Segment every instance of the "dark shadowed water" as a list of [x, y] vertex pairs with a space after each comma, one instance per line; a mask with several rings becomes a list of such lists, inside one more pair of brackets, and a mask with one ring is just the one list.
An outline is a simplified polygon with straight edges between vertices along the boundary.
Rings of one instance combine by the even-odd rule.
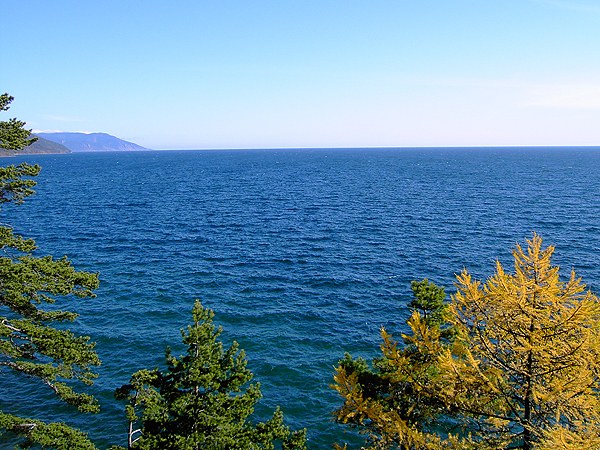
[[[335, 364], [345, 351], [371, 358], [377, 355], [381, 325], [399, 334], [407, 317], [411, 280], [427, 277], [451, 291], [454, 274], [466, 267], [479, 279], [490, 275], [496, 258], [510, 265], [510, 249], [536, 231], [557, 247], [555, 260], [566, 272], [573, 267], [593, 289], [600, 286], [600, 149], [510, 149], [397, 149], [218, 151], [123, 153], [28, 156], [5, 160], [5, 164], [23, 159], [43, 165], [36, 196], [19, 207], [4, 207], [0, 221], [11, 223], [17, 231], [36, 239], [43, 254], [68, 255], [80, 269], [101, 272], [101, 286], [95, 299], [69, 303], [67, 307], [81, 314], [73, 330], [92, 336], [103, 363], [93, 391], [102, 402], [102, 412], [95, 416], [55, 415], [56, 403], [44, 390], [18, 389], [16, 382], [5, 376], [0, 409], [53, 419], [64, 419], [88, 432], [101, 448], [127, 442], [123, 408], [111, 395], [135, 370], [161, 365], [167, 344], [181, 352], [179, 329], [187, 325], [195, 298], [216, 311], [216, 322], [224, 326], [224, 341], [237, 340], [247, 353], [250, 365], [265, 394], [257, 413], [263, 418], [279, 404], [292, 427], [309, 429], [309, 448], [329, 448], [331, 444], [353, 438], [331, 420], [331, 412], [341, 403], [329, 386]], [[24, 399], [15, 407], [14, 398]]]

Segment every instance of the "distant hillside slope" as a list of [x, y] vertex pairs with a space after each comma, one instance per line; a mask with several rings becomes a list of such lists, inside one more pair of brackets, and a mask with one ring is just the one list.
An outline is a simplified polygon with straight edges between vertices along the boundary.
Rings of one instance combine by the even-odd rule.
[[132, 142], [125, 141], [105, 133], [91, 133], [61, 132], [59, 133], [37, 133], [36, 135], [57, 143], [63, 145], [73, 152], [92, 152], [115, 151], [132, 151], [149, 150]]
[[0, 156], [9, 156], [17, 154], [61, 154], [72, 153], [69, 149], [63, 145], [38, 136], [38, 140], [29, 146], [17, 152], [5, 150], [0, 150]]

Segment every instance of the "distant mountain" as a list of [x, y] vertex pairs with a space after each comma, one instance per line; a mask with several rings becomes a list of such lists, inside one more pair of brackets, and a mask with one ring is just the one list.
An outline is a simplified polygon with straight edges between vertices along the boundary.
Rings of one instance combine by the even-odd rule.
[[0, 156], [9, 156], [17, 154], [59, 154], [72, 153], [69, 149], [63, 145], [38, 136], [38, 140], [29, 146], [17, 152], [5, 150], [0, 150]]
[[41, 137], [37, 136], [38, 137], [37, 141], [20, 151], [19, 153], [59, 153], [57, 154], [69, 153], [71, 152], [67, 147], [63, 145]]
[[43, 138], [63, 145], [73, 152], [93, 152], [116, 151], [142, 151], [148, 149], [131, 142], [125, 141], [105, 133], [90, 133], [61, 132], [57, 133], [37, 133], [36, 135]]

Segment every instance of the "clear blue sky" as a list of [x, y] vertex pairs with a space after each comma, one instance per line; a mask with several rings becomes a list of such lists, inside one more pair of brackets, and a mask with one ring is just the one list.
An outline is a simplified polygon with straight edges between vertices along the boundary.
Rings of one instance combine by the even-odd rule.
[[269, 147], [424, 146], [496, 145], [600, 145], [600, 0], [271, 0], [122, 1], [9, 0], [2, 2], [0, 34], [1, 49], [0, 90], [16, 97], [11, 110], [1, 118], [17, 116], [35, 130], [105, 132], [155, 149]]

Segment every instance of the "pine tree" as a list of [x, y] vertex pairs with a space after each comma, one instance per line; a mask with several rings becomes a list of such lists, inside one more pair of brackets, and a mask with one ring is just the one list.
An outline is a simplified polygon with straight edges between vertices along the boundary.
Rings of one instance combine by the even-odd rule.
[[168, 349], [166, 354], [167, 370], [141, 370], [133, 374], [129, 383], [116, 391], [116, 398], [129, 401], [125, 411], [129, 421], [128, 448], [140, 449], [274, 449], [278, 445], [285, 449], [305, 449], [305, 431], [291, 432], [283, 422], [283, 415], [278, 408], [268, 422], [253, 424], [249, 420], [261, 395], [258, 383], [248, 384], [254, 378], [247, 366], [245, 354], [234, 341], [226, 350], [218, 338], [223, 330], [213, 324], [214, 313], [196, 301], [192, 311], [193, 324], [182, 330], [183, 343], [187, 346], [187, 353], [177, 359]]
[[[91, 368], [100, 362], [89, 337], [76, 335], [67, 329], [67, 324], [77, 319], [77, 314], [52, 307], [47, 309], [43, 305], [54, 304], [61, 296], [70, 299], [92, 297], [93, 291], [98, 285], [98, 275], [75, 270], [66, 258], [55, 259], [50, 256], [38, 256], [35, 242], [16, 234], [11, 227], [0, 223], [0, 359], [0, 381], [12, 374], [21, 375], [24, 387], [35, 379], [52, 390], [61, 400], [83, 412], [98, 412], [98, 404], [92, 396], [75, 391], [72, 381], [78, 381], [86, 385], [91, 385], [96, 375]], [[24, 446], [37, 445], [43, 448], [74, 449], [93, 449], [94, 445], [88, 440], [85, 434], [69, 427], [63, 423], [44, 423], [38, 420], [18, 417], [8, 411], [0, 411], [0, 431], [4, 430], [9, 432], [8, 436], [22, 435]], [[23, 163], [0, 168], [0, 206], [9, 203], [21, 204], [27, 196], [33, 195], [34, 179], [40, 170], [39, 166]], [[17, 151], [32, 142], [23, 122], [12, 119], [0, 124], [0, 148]], [[5, 94], [0, 97], [0, 110], [6, 110], [13, 98]], [[35, 413], [35, 405], [31, 405], [31, 411]]]
[[598, 449], [600, 441], [600, 302], [572, 271], [568, 279], [561, 281], [558, 267], [551, 264], [554, 247], [542, 248], [542, 239], [535, 233], [525, 249], [517, 245], [513, 253], [514, 274], [507, 273], [498, 261], [493, 275], [483, 284], [474, 280], [466, 270], [457, 276], [457, 290], [448, 307], [446, 318], [452, 331], [451, 338], [447, 342], [437, 328], [428, 326], [417, 311], [408, 322], [411, 332], [405, 336], [405, 347], [400, 349], [392, 337], [384, 332], [383, 357], [391, 369], [386, 375], [390, 382], [389, 396], [398, 395], [392, 381], [407, 377], [414, 359], [406, 358], [406, 346], [416, 348], [423, 361], [431, 361], [426, 384], [422, 382], [418, 365], [417, 376], [407, 378], [415, 408], [439, 407], [435, 423], [412, 420], [410, 414], [364, 394], [369, 391], [354, 376], [338, 369], [336, 389], [344, 396], [347, 410], [342, 417], [364, 417], [363, 424], [368, 422], [382, 448], [429, 449], [441, 448], [504, 449]]
[[[31, 131], [24, 128], [25, 122], [13, 118], [6, 121], [0, 121], [0, 149], [15, 151], [21, 150], [37, 140], [37, 138], [31, 136]], [[15, 98], [6, 93], [0, 95], [0, 111], [7, 111], [10, 104]]]

